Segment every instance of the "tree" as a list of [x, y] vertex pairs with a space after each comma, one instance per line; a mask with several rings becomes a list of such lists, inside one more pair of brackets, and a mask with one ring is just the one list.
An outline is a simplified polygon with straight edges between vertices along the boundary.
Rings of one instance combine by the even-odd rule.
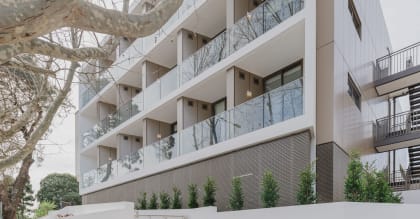
[[147, 208], [147, 194], [148, 193], [144, 192], [141, 197], [138, 198], [136, 203], [135, 205], [135, 209], [138, 210], [146, 210]]
[[[34, 1], [22, 1], [4, 0], [1, 5], [4, 12], [0, 16], [0, 30], [2, 34], [0, 40], [0, 65], [10, 71], [17, 69], [24, 70], [34, 75], [39, 74], [54, 78], [58, 70], [50, 70], [51, 65], [56, 65], [68, 69], [62, 62], [54, 62], [55, 59], [71, 61], [75, 69], [79, 66], [77, 62], [87, 62], [93, 60], [103, 60], [109, 57], [117, 47], [119, 42], [115, 37], [123, 37], [134, 38], [147, 36], [157, 31], [174, 13], [182, 5], [183, 0], [174, 0], [170, 1], [158, 0], [154, 6], [142, 14], [128, 14], [128, 8], [129, 0], [124, 0], [124, 11], [119, 11], [112, 9], [107, 9], [85, 0], [53, 1], [44, 0]], [[69, 27], [79, 30], [112, 35], [110, 44], [101, 45], [97, 47], [69, 48], [66, 39], [58, 39], [51, 36], [63, 36], [63, 27]], [[34, 146], [46, 132], [56, 112], [53, 105], [50, 111], [46, 112], [45, 120], [33, 136], [31, 136], [31, 141], [16, 153], [0, 159], [0, 170], [16, 165], [32, 152]], [[7, 129], [2, 137], [7, 139], [19, 132], [19, 126], [26, 123], [28, 117], [23, 117], [16, 120], [15, 125]], [[24, 54], [29, 54], [37, 57], [38, 63], [27, 61]], [[73, 77], [66, 77], [65, 81], [73, 82]], [[44, 36], [50, 36], [47, 41]], [[47, 57], [45, 62], [41, 57]], [[59, 100], [57, 106], [61, 105]]]
[[35, 210], [35, 216], [38, 218], [42, 217], [47, 215], [49, 211], [56, 209], [58, 207], [52, 202], [46, 201], [42, 201], [44, 202], [41, 202], [38, 208], [38, 209]]
[[280, 198], [279, 191], [279, 187], [277, 182], [274, 178], [273, 174], [269, 171], [268, 171], [264, 173], [262, 183], [262, 192], [261, 197], [264, 209], [265, 208], [267, 208], [276, 207]]
[[368, 163], [366, 163], [364, 167], [362, 180], [363, 192], [362, 200], [360, 201], [367, 202], [375, 202], [376, 200], [375, 194], [377, 189], [376, 183], [377, 179], [377, 173], [373, 166]]
[[[121, 37], [137, 38], [149, 35], [159, 29], [181, 5], [182, 0], [175, 0], [171, 1], [159, 0], [152, 4], [150, 9], [142, 14], [128, 14], [128, 8], [129, 0], [124, 0], [123, 12], [102, 7], [85, 0], [53, 1], [44, 0], [30, 1], [23, 1], [5, 0], [0, 4], [5, 13], [0, 13], [0, 78], [2, 78], [0, 85], [0, 93], [2, 104], [0, 108], [0, 119], [2, 123], [0, 127], [0, 172], [4, 176], [17, 169], [18, 173], [15, 180], [5, 184], [0, 184], [0, 197], [3, 202], [5, 218], [15, 218], [17, 206], [21, 201], [25, 185], [29, 178], [28, 171], [34, 161], [32, 157], [38, 153], [36, 146], [48, 133], [53, 118], [60, 113], [61, 108], [71, 108], [66, 98], [70, 91], [75, 75], [87, 76], [87, 72], [78, 72], [79, 62], [84, 62], [90, 65], [99, 61], [106, 60], [115, 50]], [[84, 36], [91, 38], [90, 34], [83, 35], [84, 31], [98, 32], [112, 35], [106, 44], [100, 44], [96, 47], [85, 47]], [[13, 188], [13, 195], [9, 197], [8, 192], [9, 185]], [[74, 194], [63, 197], [72, 200], [76, 197]], [[99, 72], [89, 72], [88, 79]]]
[[190, 184], [188, 187], [189, 196], [188, 205], [189, 208], [197, 208], [199, 207], [198, 200], [198, 192], [197, 185], [195, 184]]
[[348, 201], [354, 202], [358, 202], [362, 201], [363, 197], [364, 190], [362, 181], [363, 173], [363, 166], [360, 160], [360, 156], [356, 153], [352, 153], [350, 162], [348, 166], [347, 174], [347, 178], [345, 180], [345, 199]]
[[173, 190], [173, 196], [172, 205], [172, 209], [181, 209], [182, 207], [182, 203], [181, 192], [178, 188], [174, 187]]
[[148, 209], [158, 209], [158, 204], [157, 197], [156, 193], [152, 193], [152, 195], [149, 201], [149, 204]]
[[232, 181], [232, 191], [230, 197], [229, 203], [232, 210], [242, 210], [242, 209], [244, 205], [244, 195], [242, 189], [241, 180], [239, 177], [235, 177]]
[[216, 184], [214, 180], [212, 178], [208, 177], [206, 182], [203, 187], [204, 187], [203, 206], [215, 206], [216, 200], [215, 198], [216, 194]]
[[305, 170], [301, 172], [300, 177], [299, 188], [297, 194], [297, 203], [302, 205], [309, 204], [314, 204], [316, 201], [316, 193], [314, 189], [315, 181], [316, 177], [315, 174], [312, 169], [312, 166], [308, 166]]
[[25, 186], [24, 193], [23, 197], [19, 206], [18, 207], [18, 213], [19, 217], [23, 218], [27, 216], [27, 214], [31, 212], [29, 208], [33, 206], [34, 204], [35, 199], [33, 190], [32, 189], [32, 184], [29, 182], [27, 182]]
[[171, 206], [171, 199], [168, 193], [164, 192], [163, 192], [159, 194], [160, 202], [160, 208], [163, 209], [169, 209]]
[[78, 194], [75, 198], [74, 196], [79, 193], [79, 184], [76, 178], [69, 174], [59, 174], [55, 173], [47, 176], [43, 179], [41, 181], [40, 189], [37, 194], [37, 198], [40, 202], [47, 201], [51, 202], [55, 204], [57, 208], [62, 208], [64, 204], [69, 205], [77, 205], [81, 204], [81, 198]]
[[375, 196], [375, 200], [376, 202], [385, 203], [401, 203], [401, 196], [398, 194], [394, 194], [394, 193], [390, 187], [388, 181], [385, 176], [386, 175], [382, 172], [377, 172], [376, 175], [376, 182], [375, 187], [376, 185], [376, 190], [374, 194]]

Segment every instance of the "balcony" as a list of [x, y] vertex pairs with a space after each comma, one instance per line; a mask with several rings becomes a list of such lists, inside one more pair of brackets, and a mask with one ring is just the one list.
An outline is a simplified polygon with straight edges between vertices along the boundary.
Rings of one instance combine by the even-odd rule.
[[79, 104], [80, 104], [79, 108], [81, 108], [83, 107], [101, 91], [104, 87], [110, 83], [110, 80], [109, 80], [105, 78], [103, 78], [96, 80], [94, 84], [89, 84], [89, 87], [79, 96], [81, 97], [80, 100], [81, 100]]
[[378, 95], [382, 95], [394, 92], [414, 85], [420, 83], [420, 42], [419, 42], [380, 58], [376, 61], [376, 65], [374, 77], [374, 82]]
[[121, 176], [136, 171], [153, 167], [160, 163], [177, 158], [182, 156], [217, 144], [270, 126], [303, 115], [303, 80], [300, 78], [283, 86], [279, 87], [239, 105], [230, 110], [223, 112], [185, 129], [177, 133], [156, 142], [141, 149], [132, 156], [121, 160], [113, 161], [97, 169], [87, 172], [82, 175], [82, 188], [86, 188], [99, 183], [107, 181], [117, 176]]
[[144, 107], [143, 92], [141, 92], [129, 101], [118, 108], [114, 113], [110, 114], [105, 118], [97, 124], [90, 129], [82, 133], [81, 140], [80, 144], [82, 148], [86, 148], [97, 139], [111, 131], [135, 115], [143, 111]]
[[374, 145], [379, 152], [402, 148], [405, 148], [416, 145], [420, 145], [420, 111], [409, 111], [406, 112], [378, 119], [374, 128]]
[[[302, 10], [304, 6], [304, 0], [270, 0], [264, 2], [244, 17], [236, 22], [234, 26], [229, 29], [222, 32], [207, 44], [201, 48], [188, 58], [184, 60], [181, 66], [177, 66], [163, 76], [144, 90], [144, 102], [142, 110], [150, 108], [158, 103], [162, 99], [208, 69], [239, 50], [257, 38], [270, 30], [288, 18]], [[107, 126], [103, 127], [99, 124], [87, 132], [82, 134], [81, 140], [82, 142], [82, 147], [86, 147], [97, 139], [115, 128], [114, 126]], [[138, 113], [128, 113], [128, 118], [124, 120], [116, 119], [120, 121], [117, 126]], [[144, 38], [144, 40], [151, 40], [151, 36]], [[121, 77], [121, 75], [114, 75], [114, 77]]]

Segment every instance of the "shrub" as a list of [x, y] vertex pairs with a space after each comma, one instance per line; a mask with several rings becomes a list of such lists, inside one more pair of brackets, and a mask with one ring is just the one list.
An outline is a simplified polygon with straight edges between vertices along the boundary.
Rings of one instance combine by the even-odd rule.
[[302, 205], [307, 204], [314, 204], [316, 201], [316, 193], [314, 189], [315, 180], [316, 178], [315, 174], [312, 169], [312, 166], [308, 166], [305, 170], [301, 172], [300, 177], [299, 188], [297, 194], [297, 203]]
[[43, 217], [47, 215], [49, 211], [56, 209], [57, 206], [52, 202], [48, 201], [45, 201], [41, 202], [38, 208], [38, 209], [35, 210], [35, 216], [38, 218]]
[[141, 197], [138, 198], [137, 201], [135, 205], [135, 209], [138, 210], [143, 210], [147, 209], [147, 193], [144, 192]]
[[234, 177], [232, 181], [232, 191], [230, 197], [229, 203], [232, 210], [242, 210], [242, 209], [244, 205], [244, 196], [241, 183], [241, 179], [237, 177]]
[[157, 196], [155, 193], [152, 193], [152, 195], [150, 199], [148, 209], [158, 209]]
[[163, 209], [169, 209], [171, 205], [171, 199], [168, 193], [164, 192], [162, 192], [159, 197], [160, 199], [160, 208]]
[[376, 175], [376, 183], [375, 200], [376, 202], [387, 203], [401, 203], [401, 198], [400, 194], [395, 195], [390, 187], [388, 183], [388, 181], [383, 172], [377, 172]]
[[173, 190], [173, 194], [172, 209], [181, 209], [182, 207], [182, 203], [181, 192], [178, 188], [174, 187]]
[[196, 184], [192, 184], [188, 186], [189, 197], [188, 206], [190, 208], [197, 208], [199, 207], [198, 200], [198, 195], [197, 186]]
[[205, 206], [215, 206], [216, 200], [215, 198], [216, 194], [216, 184], [214, 180], [212, 178], [208, 177], [203, 189], [204, 189], [203, 204]]
[[280, 198], [279, 193], [279, 188], [278, 183], [274, 178], [273, 174], [268, 171], [264, 173], [262, 183], [262, 191], [261, 198], [263, 203], [263, 207], [266, 208], [276, 207]]
[[364, 192], [362, 180], [363, 174], [363, 166], [360, 160], [360, 156], [356, 153], [352, 153], [350, 162], [348, 166], [347, 173], [347, 177], [345, 180], [345, 199], [348, 201], [354, 202], [358, 202], [363, 201], [363, 194]]

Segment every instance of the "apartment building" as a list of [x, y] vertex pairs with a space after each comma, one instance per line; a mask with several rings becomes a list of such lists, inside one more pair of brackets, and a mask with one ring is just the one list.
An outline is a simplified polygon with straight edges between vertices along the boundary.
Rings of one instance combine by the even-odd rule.
[[[416, 117], [414, 112], [418, 89], [412, 86], [420, 82], [415, 75], [419, 69], [408, 68], [417, 64], [417, 53], [403, 56], [406, 60], [402, 65], [398, 53], [393, 54], [379, 1], [343, 0], [184, 0], [183, 5], [160, 30], [148, 37], [136, 39], [122, 39], [119, 48], [108, 60], [84, 65], [84, 72], [100, 72], [86, 75], [80, 86], [80, 108], [76, 115], [77, 171], [81, 186], [80, 190], [84, 204], [121, 201], [135, 201], [142, 192], [171, 192], [174, 185], [180, 189], [186, 206], [188, 184], [202, 184], [211, 176], [217, 183], [217, 205], [220, 210], [227, 210], [232, 177], [241, 177], [245, 196], [245, 208], [257, 208], [262, 206], [260, 199], [260, 182], [264, 171], [271, 171], [280, 183], [280, 205], [295, 205], [300, 172], [312, 163], [316, 163], [317, 182], [316, 186], [320, 202], [340, 201], [344, 199], [343, 188], [349, 154], [353, 149], [361, 152], [365, 160], [376, 160], [378, 168], [386, 166], [391, 176], [396, 176], [396, 153], [408, 152], [404, 169], [414, 168], [409, 159], [420, 150], [408, 147], [416, 145]], [[132, 3], [129, 12], [141, 12], [149, 9], [155, 2], [143, 0]], [[412, 103], [407, 105], [403, 99], [409, 97]], [[401, 177], [391, 183], [401, 185]], [[412, 122], [409, 130], [406, 121]]]

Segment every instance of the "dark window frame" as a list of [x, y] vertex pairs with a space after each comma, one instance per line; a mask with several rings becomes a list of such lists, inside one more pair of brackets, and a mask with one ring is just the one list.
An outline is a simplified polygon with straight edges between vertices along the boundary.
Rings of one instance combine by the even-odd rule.
[[266, 81], [270, 79], [279, 75], [281, 75], [281, 81], [283, 86], [284, 84], [284, 73], [285, 73], [290, 70], [298, 66], [301, 66], [302, 70], [302, 78], [303, 76], [303, 71], [304, 73], [303, 64], [303, 59], [300, 60], [295, 62], [285, 67], [274, 73], [269, 75], [264, 78], [263, 77], [262, 83], [263, 81], [263, 86], [264, 92], [267, 92], [266, 85]]
[[215, 107], [216, 105], [222, 102], [224, 102], [224, 108], [226, 112], [227, 108], [227, 99], [228, 98], [224, 97], [220, 99], [211, 104], [212, 111], [214, 112], [211, 112], [215, 115], [216, 115], [215, 112], [216, 112]]
[[348, 8], [357, 33], [360, 39], [362, 39], [362, 23], [356, 7], [353, 0], [348, 0]]
[[349, 72], [348, 77], [348, 90], [347, 92], [350, 97], [353, 101], [358, 109], [361, 111], [362, 103], [362, 96], [360, 90], [354, 81]]

